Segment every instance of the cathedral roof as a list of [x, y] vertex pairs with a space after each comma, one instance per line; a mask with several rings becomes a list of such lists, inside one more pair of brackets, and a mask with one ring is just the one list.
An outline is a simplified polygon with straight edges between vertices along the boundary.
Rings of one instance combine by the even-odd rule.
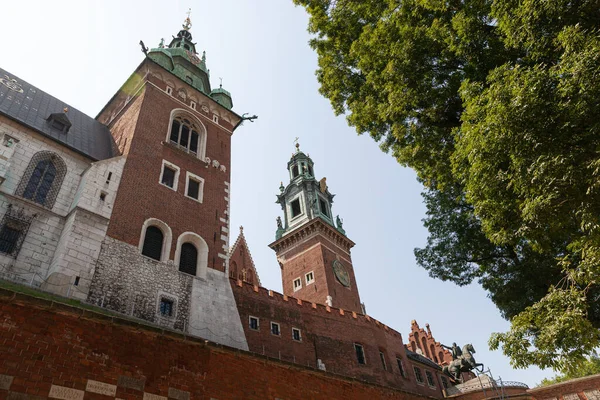
[[[110, 158], [116, 155], [113, 149], [113, 140], [108, 127], [73, 107], [0, 68], [0, 114], [26, 126], [49, 138], [66, 146], [77, 152], [95, 160], [101, 160]], [[51, 122], [58, 118], [48, 118], [59, 113], [64, 113], [68, 121], [72, 124], [68, 130], [57, 129]]]

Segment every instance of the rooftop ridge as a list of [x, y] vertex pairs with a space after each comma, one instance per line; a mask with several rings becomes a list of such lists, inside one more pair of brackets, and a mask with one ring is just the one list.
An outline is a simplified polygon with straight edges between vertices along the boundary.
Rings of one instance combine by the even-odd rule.
[[257, 269], [250, 251], [249, 245], [248, 244], [243, 233], [243, 229], [244, 228], [240, 227], [240, 233], [239, 233], [237, 238], [233, 245], [230, 249], [228, 253], [228, 257], [231, 257], [234, 253], [238, 245], [239, 244], [243, 242], [247, 251], [255, 274], [259, 285], [261, 284], [259, 275]]
[[298, 306], [307, 307], [317, 310], [317, 312], [322, 312], [333, 316], [334, 315], [340, 318], [349, 318], [358, 320], [361, 319], [378, 327], [387, 333], [402, 339], [402, 334], [398, 331], [390, 327], [376, 319], [366, 314], [363, 314], [335, 307], [331, 307], [324, 304], [310, 302], [297, 298], [289, 296], [283, 294], [266, 288], [261, 286], [251, 284], [238, 279], [229, 278], [236, 283], [234, 286], [240, 288], [252, 288], [252, 291], [273, 300], [279, 300], [283, 302], [295, 302]]

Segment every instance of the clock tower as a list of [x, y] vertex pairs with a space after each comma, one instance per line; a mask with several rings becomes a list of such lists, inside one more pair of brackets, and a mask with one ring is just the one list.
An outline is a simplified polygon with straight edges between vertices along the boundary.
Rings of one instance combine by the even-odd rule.
[[277, 217], [276, 241], [269, 245], [276, 253], [282, 274], [283, 294], [303, 300], [361, 313], [362, 309], [351, 258], [350, 249], [355, 245], [346, 235], [342, 227], [342, 221], [339, 216], [334, 219], [332, 209], [334, 195], [330, 193], [326, 183], [326, 177], [319, 180], [315, 179], [314, 164], [311, 158], [299, 150], [300, 145], [296, 144], [296, 150], [287, 165], [289, 174], [289, 183], [285, 186], [281, 184], [277, 200], [283, 211], [283, 218]]

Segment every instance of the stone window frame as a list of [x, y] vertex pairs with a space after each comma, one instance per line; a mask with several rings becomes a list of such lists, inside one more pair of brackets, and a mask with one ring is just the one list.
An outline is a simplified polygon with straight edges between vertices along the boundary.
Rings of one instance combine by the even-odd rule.
[[[205, 179], [188, 171], [186, 171], [186, 182], [184, 195], [188, 198], [200, 203], [203, 203], [203, 194]], [[188, 195], [188, 191], [190, 179], [198, 183], [199, 184], [198, 197], [199, 198], [195, 198], [193, 197]]]
[[[185, 243], [189, 242], [196, 246], [198, 253], [196, 271], [196, 277], [206, 279], [206, 276], [208, 268], [208, 259], [209, 249], [205, 240], [199, 235], [197, 233], [188, 231], [181, 234], [177, 239], [174, 259], [178, 266], [181, 253], [181, 246]], [[184, 271], [179, 273], [185, 274]], [[186, 275], [191, 276], [193, 275], [186, 274]]]
[[432, 389], [435, 389], [436, 387], [435, 381], [433, 373], [430, 371], [426, 369], [425, 372], [427, 382], [428, 386]]
[[[64, 160], [56, 153], [51, 151], [43, 150], [34, 154], [30, 160], [15, 191], [15, 195], [40, 205], [48, 209], [52, 209], [55, 203], [63, 183], [65, 177], [67, 173], [67, 166]], [[42, 203], [35, 201], [32, 197], [31, 199], [24, 197], [25, 192], [35, 171], [37, 168], [39, 163], [48, 160], [51, 162], [55, 169], [55, 176], [45, 197]]]
[[[301, 330], [298, 328], [292, 327], [292, 340], [298, 342], [302, 342], [302, 337]], [[295, 338], [294, 335], [295, 332], [298, 332], [298, 339]]]
[[[289, 226], [301, 220], [306, 216], [305, 201], [304, 193], [300, 191], [297, 195], [290, 199], [287, 203], [287, 208], [289, 219]], [[300, 206], [300, 213], [293, 217], [292, 214], [292, 202], [297, 201], [295, 200], [299, 200]]]
[[[167, 262], [170, 258], [170, 253], [172, 242], [172, 231], [170, 227], [164, 222], [158, 219], [154, 218], [148, 218], [142, 226], [138, 248], [140, 255], [146, 258], [154, 261]], [[158, 228], [162, 231], [163, 235], [163, 245], [161, 253], [161, 260], [155, 260], [142, 254], [145, 239], [146, 231], [149, 226], [154, 226]]]
[[[310, 271], [305, 274], [305, 285], [307, 286], [314, 283], [315, 282], [314, 271], [315, 270], [311, 271]], [[311, 275], [311, 279], [309, 281], [308, 275]]]
[[416, 366], [413, 366], [413, 371], [415, 375], [416, 383], [420, 385], [424, 385], [425, 383], [423, 378], [422, 373], [420, 368]]
[[[260, 318], [250, 315], [249, 314], [248, 322], [248, 326], [250, 330], [256, 331], [260, 331]], [[256, 328], [253, 328], [252, 325], [252, 320], [256, 320]]]
[[165, 143], [171, 143], [170, 137], [173, 120], [177, 118], [184, 118], [190, 120], [196, 127], [199, 135], [198, 142], [198, 149], [195, 155], [192, 151], [187, 151], [178, 145], [173, 144], [173, 145], [192, 156], [204, 161], [206, 158], [206, 154], [208, 134], [206, 127], [199, 118], [198, 118], [189, 111], [182, 108], [175, 108], [171, 110], [167, 130], [166, 132]]
[[[176, 319], [178, 311], [178, 296], [163, 291], [159, 291], [157, 295], [156, 308], [155, 312], [158, 319], [164, 321], [174, 322]], [[160, 311], [160, 306], [163, 299], [173, 302], [173, 311], [171, 316], [162, 315]]]
[[302, 279], [299, 277], [298, 277], [293, 280], [293, 288], [294, 292], [298, 291], [298, 290], [302, 289]]
[[[331, 213], [331, 208], [328, 200], [323, 196], [319, 194], [317, 194], [317, 200], [319, 203], [317, 206], [320, 215], [328, 220], [332, 220]], [[321, 209], [321, 203], [322, 201], [325, 206], [326, 212], [325, 214]]]
[[191, 101], [190, 103], [190, 107], [194, 110], [196, 110], [197, 106], [197, 103], [195, 101]]
[[[166, 187], [173, 191], [177, 192], [179, 180], [180, 171], [180, 167], [164, 159], [162, 161], [161, 171], [158, 182], [161, 186]], [[167, 185], [163, 183], [162, 183], [165, 167], [175, 170], [175, 174], [173, 187]]]
[[172, 87], [167, 85], [165, 90], [168, 95], [172, 96], [173, 90], [173, 88]]
[[[270, 331], [271, 335], [278, 337], [281, 337], [281, 326], [279, 323], [272, 321], [271, 320], [270, 327]], [[275, 326], [277, 326], [277, 333], [274, 333], [274, 329], [272, 328]]]
[[27, 215], [24, 209], [19, 209], [13, 208], [13, 204], [9, 204], [5, 213], [0, 221], [0, 237], [4, 236], [3, 232], [4, 232], [6, 228], [11, 229], [18, 232], [13, 245], [11, 249], [4, 249], [0, 250], [0, 253], [5, 254], [13, 258], [17, 258], [29, 229], [32, 222], [36, 215], [37, 214]]

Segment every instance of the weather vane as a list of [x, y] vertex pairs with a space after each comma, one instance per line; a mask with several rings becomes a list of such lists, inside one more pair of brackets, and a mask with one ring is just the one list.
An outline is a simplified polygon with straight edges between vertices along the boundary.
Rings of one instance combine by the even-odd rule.
[[182, 25], [185, 30], [189, 30], [190, 29], [192, 25], [190, 17], [191, 13], [191, 8], [189, 8], [189, 9], [186, 14], [187, 14], [187, 18], [185, 20], [183, 25]]

